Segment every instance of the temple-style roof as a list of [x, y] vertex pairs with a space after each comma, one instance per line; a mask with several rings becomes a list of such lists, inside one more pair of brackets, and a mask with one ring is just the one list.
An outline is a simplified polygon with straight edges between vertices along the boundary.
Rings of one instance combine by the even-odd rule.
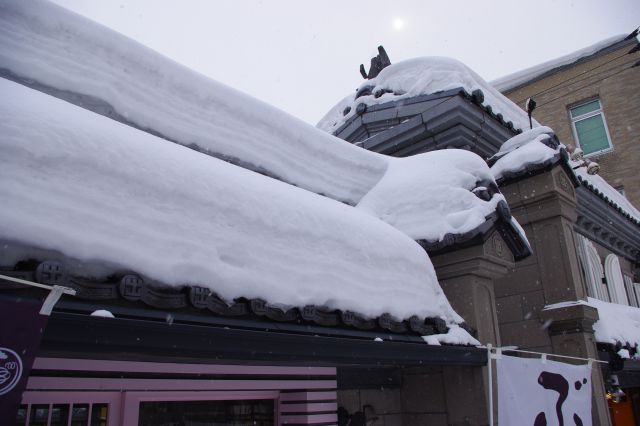
[[450, 90], [481, 93], [479, 103], [489, 108], [492, 113], [500, 116], [500, 120], [511, 125], [512, 129], [524, 129], [530, 127], [527, 114], [469, 68], [457, 60], [441, 57], [423, 57], [403, 61], [386, 67], [374, 78], [364, 82], [353, 94], [346, 97], [330, 110], [318, 123], [317, 127], [333, 134], [339, 133], [341, 128], [347, 124], [352, 117], [356, 117], [373, 107], [393, 102], [397, 106], [406, 102], [414, 103], [417, 97], [441, 94]]

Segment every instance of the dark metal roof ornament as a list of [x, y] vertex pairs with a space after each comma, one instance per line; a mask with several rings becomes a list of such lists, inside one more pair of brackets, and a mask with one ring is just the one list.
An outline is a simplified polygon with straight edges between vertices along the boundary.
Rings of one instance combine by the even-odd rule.
[[527, 112], [530, 124], [530, 129], [532, 129], [532, 114], [535, 109], [537, 105], [536, 101], [532, 98], [528, 98], [526, 101], [525, 106], [526, 112]]
[[363, 64], [360, 65], [360, 72], [364, 79], [372, 79], [376, 77], [382, 70], [391, 64], [390, 60], [383, 46], [378, 46], [378, 55], [372, 58], [371, 57], [371, 62], [369, 72], [367, 73]]

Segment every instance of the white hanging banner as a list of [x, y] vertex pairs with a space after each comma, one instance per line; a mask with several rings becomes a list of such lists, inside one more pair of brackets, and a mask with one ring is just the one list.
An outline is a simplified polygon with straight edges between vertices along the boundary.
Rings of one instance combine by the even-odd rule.
[[591, 397], [592, 393], [591, 372], [589, 365], [574, 365], [542, 359], [522, 358], [503, 356], [496, 359], [498, 386], [498, 418], [500, 426], [574, 426], [591, 426]]

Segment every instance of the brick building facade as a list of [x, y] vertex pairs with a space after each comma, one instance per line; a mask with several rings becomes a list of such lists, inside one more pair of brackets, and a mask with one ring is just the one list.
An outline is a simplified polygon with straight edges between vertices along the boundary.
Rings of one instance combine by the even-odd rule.
[[558, 137], [571, 149], [580, 144], [576, 122], [588, 115], [580, 115], [583, 106], [593, 114], [603, 116], [602, 142], [591, 150], [583, 148], [587, 157], [599, 163], [601, 175], [615, 188], [622, 192], [636, 207], [640, 206], [640, 180], [635, 167], [640, 159], [640, 93], [640, 69], [632, 66], [640, 60], [636, 33], [625, 37], [619, 37], [597, 45], [596, 50], [587, 48], [580, 52], [504, 77], [493, 82], [494, 86], [523, 109], [527, 98], [533, 98], [538, 103], [533, 115], [536, 120], [554, 129]]

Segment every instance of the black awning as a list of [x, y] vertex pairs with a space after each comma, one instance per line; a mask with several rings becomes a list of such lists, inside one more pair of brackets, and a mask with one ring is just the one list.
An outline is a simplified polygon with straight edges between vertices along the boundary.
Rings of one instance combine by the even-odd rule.
[[164, 362], [217, 363], [237, 364], [250, 363], [285, 365], [363, 366], [418, 366], [435, 365], [480, 366], [486, 364], [486, 350], [473, 347], [453, 346], [432, 346], [422, 342], [376, 341], [372, 339], [293, 333], [282, 330], [254, 330], [215, 326], [124, 318], [104, 318], [75, 313], [57, 312], [52, 315], [40, 347], [39, 356], [75, 358], [131, 360]]

